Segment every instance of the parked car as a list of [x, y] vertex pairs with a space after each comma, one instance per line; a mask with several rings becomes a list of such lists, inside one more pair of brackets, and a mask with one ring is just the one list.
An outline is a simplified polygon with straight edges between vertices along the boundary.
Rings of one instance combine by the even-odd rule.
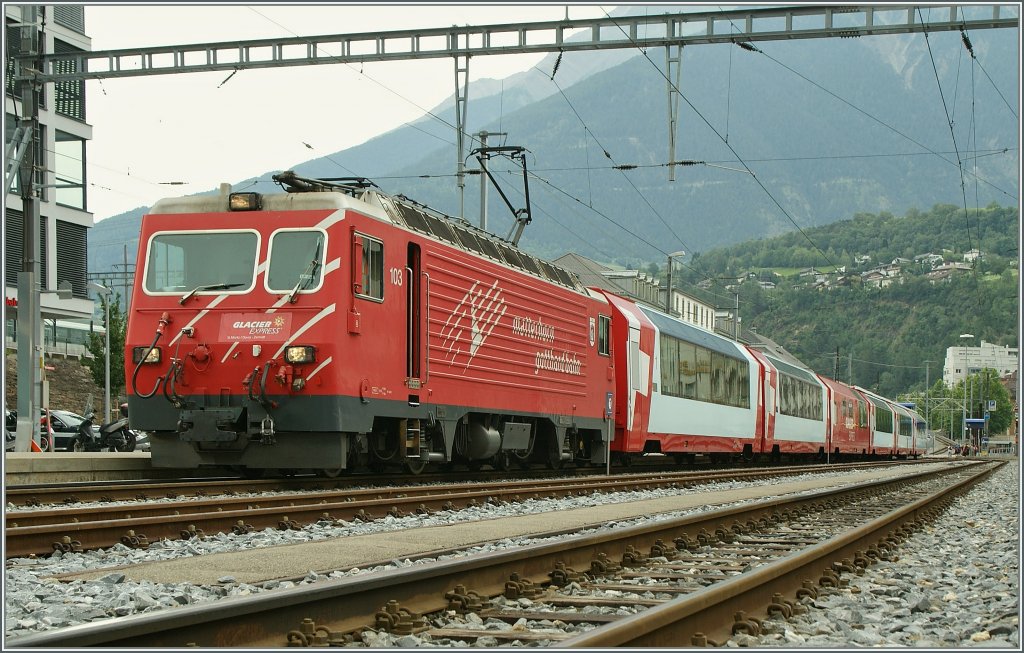
[[[72, 441], [77, 433], [78, 426], [85, 418], [73, 412], [62, 410], [50, 410], [50, 437], [54, 451], [73, 451]], [[98, 428], [94, 423], [93, 430], [98, 432]]]

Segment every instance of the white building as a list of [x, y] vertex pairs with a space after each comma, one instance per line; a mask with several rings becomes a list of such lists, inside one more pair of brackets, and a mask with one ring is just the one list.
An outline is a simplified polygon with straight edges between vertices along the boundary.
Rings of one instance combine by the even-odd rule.
[[[43, 83], [39, 109], [40, 128], [35, 145], [40, 222], [39, 263], [40, 311], [43, 322], [59, 319], [87, 320], [93, 315], [94, 303], [88, 296], [87, 275], [87, 230], [93, 226], [93, 216], [87, 208], [86, 142], [92, 138], [92, 127], [86, 121], [85, 82]], [[5, 336], [16, 335], [18, 311], [18, 280], [22, 265], [24, 219], [19, 178], [5, 197], [4, 235], [5, 279]], [[40, 30], [39, 49], [45, 54], [91, 51], [91, 40], [85, 33], [83, 6], [61, 5], [36, 5]], [[5, 146], [10, 144], [18, 129], [22, 108], [19, 84], [13, 80], [14, 62], [10, 55], [20, 47], [21, 23], [29, 19], [28, 7], [5, 4], [7, 59], [5, 94]], [[57, 288], [71, 288], [71, 298], [58, 297]]]
[[953, 385], [964, 379], [967, 375], [979, 373], [983, 368], [994, 369], [1002, 376], [1018, 370], [1018, 348], [1014, 347], [996, 345], [982, 340], [980, 347], [957, 346], [948, 347], [943, 370], [943, 380], [948, 385]]

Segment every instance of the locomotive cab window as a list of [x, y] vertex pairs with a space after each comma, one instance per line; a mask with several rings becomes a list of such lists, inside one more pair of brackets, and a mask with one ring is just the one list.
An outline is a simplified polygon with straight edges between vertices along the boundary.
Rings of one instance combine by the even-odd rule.
[[325, 234], [320, 231], [310, 231], [281, 230], [271, 235], [269, 265], [266, 280], [268, 291], [290, 292], [297, 288], [299, 292], [312, 292], [320, 288], [325, 250]]
[[383, 243], [377, 240], [357, 233], [356, 238], [356, 252], [361, 251], [361, 274], [355, 275], [359, 281], [356, 294], [361, 297], [379, 301], [383, 301], [384, 273], [384, 266]]
[[258, 233], [249, 231], [213, 231], [211, 232], [161, 233], [154, 235], [150, 242], [146, 265], [144, 289], [149, 293], [177, 293], [193, 291], [199, 293], [247, 292], [253, 286], [259, 241]]
[[609, 316], [599, 315], [598, 320], [598, 333], [597, 337], [598, 343], [598, 354], [607, 356], [610, 355], [610, 325], [611, 319]]

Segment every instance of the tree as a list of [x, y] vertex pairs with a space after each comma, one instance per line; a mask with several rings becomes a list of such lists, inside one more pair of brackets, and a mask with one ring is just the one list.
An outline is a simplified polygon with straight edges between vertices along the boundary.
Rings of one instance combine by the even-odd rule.
[[[124, 352], [126, 329], [126, 318], [120, 306], [120, 294], [112, 294], [109, 311], [110, 325], [104, 325], [109, 334], [110, 350], [110, 385], [112, 401], [125, 392]], [[87, 350], [94, 355], [92, 359], [83, 359], [83, 365], [90, 369], [94, 382], [101, 387], [105, 387], [106, 360], [105, 335], [93, 331], [89, 336]], [[103, 306], [104, 321], [107, 314], [106, 308], [107, 296], [99, 296]]]

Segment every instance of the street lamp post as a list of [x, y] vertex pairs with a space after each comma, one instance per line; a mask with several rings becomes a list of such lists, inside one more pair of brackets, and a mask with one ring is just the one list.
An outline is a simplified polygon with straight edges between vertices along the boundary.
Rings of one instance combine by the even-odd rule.
[[666, 313], [671, 316], [672, 314], [672, 300], [673, 296], [672, 289], [672, 278], [673, 260], [674, 258], [684, 256], [685, 252], [681, 250], [668, 255], [667, 277], [666, 300], [665, 306], [666, 308]]
[[[965, 445], [967, 440], [967, 385], [969, 374], [969, 369], [967, 361], [968, 348], [965, 344], [963, 353], [964, 355], [964, 370], [965, 374], [964, 383], [963, 413], [962, 422], [961, 445]], [[968, 340], [974, 338], [973, 334], [966, 333], [959, 336], [960, 339]]]
[[97, 283], [89, 282], [89, 288], [104, 296], [105, 320], [105, 344], [104, 348], [105, 356], [105, 384], [104, 407], [104, 418], [100, 423], [102, 424], [110, 421], [110, 318], [109, 307], [112, 290]]

